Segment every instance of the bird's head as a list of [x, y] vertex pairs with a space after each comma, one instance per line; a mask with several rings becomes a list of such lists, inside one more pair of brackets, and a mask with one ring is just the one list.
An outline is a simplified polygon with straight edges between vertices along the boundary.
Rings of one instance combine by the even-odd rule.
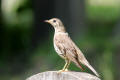
[[53, 19], [45, 20], [45, 22], [49, 23], [55, 28], [59, 27], [63, 27], [63, 25], [60, 19], [56, 18], [51, 18]]
[[57, 32], [65, 32], [65, 29], [63, 24], [61, 20], [57, 18], [51, 18], [53, 19], [46, 20], [44, 21], [50, 24], [54, 27], [56, 33]]

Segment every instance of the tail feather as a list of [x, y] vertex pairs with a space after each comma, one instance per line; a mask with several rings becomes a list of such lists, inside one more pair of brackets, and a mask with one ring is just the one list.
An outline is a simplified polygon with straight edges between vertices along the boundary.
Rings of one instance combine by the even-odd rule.
[[95, 75], [99, 77], [99, 75], [95, 70], [84, 57], [84, 60], [82, 61], [78, 60], [80, 61], [75, 60], [77, 61], [75, 62], [77, 66], [83, 70], [84, 70], [80, 64], [81, 63], [90, 69]]
[[83, 71], [84, 71], [84, 69], [81, 65], [79, 61], [80, 60], [76, 60], [75, 62], [78, 67]]
[[95, 70], [89, 63], [85, 57], [84, 57], [83, 53], [79, 50], [77, 54], [78, 54], [78, 58], [77, 58], [79, 62], [80, 63], [81, 63], [90, 69], [95, 75], [99, 77], [99, 75]]
[[99, 76], [99, 75], [92, 66], [88, 63], [83, 65], [87, 66], [96, 76], [100, 77]]

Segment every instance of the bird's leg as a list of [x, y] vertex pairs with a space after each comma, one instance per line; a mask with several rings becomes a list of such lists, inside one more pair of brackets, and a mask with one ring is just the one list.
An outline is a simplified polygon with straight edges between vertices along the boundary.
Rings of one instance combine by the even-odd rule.
[[66, 62], [62, 70], [58, 70], [60, 71], [58, 73], [66, 71], [68, 71], [68, 68], [70, 64], [70, 60], [69, 59], [65, 59], [65, 63]]
[[70, 60], [68, 59], [66, 59], [65, 62], [66, 62], [62, 70], [64, 71], [68, 71], [68, 68], [70, 64]]

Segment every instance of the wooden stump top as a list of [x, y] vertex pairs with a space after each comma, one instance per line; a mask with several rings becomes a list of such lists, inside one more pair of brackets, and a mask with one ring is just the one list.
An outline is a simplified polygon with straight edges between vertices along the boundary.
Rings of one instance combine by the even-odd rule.
[[27, 80], [101, 80], [101, 79], [95, 76], [88, 73], [82, 72], [75, 72], [71, 71], [59, 73], [56, 72], [58, 71], [46, 71], [48, 72], [44, 72], [36, 74], [26, 79]]

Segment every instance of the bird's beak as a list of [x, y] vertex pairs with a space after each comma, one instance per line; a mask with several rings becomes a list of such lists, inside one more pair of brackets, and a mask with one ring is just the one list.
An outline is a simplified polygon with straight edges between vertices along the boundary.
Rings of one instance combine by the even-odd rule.
[[49, 23], [51, 22], [48, 20], [43, 21]]

